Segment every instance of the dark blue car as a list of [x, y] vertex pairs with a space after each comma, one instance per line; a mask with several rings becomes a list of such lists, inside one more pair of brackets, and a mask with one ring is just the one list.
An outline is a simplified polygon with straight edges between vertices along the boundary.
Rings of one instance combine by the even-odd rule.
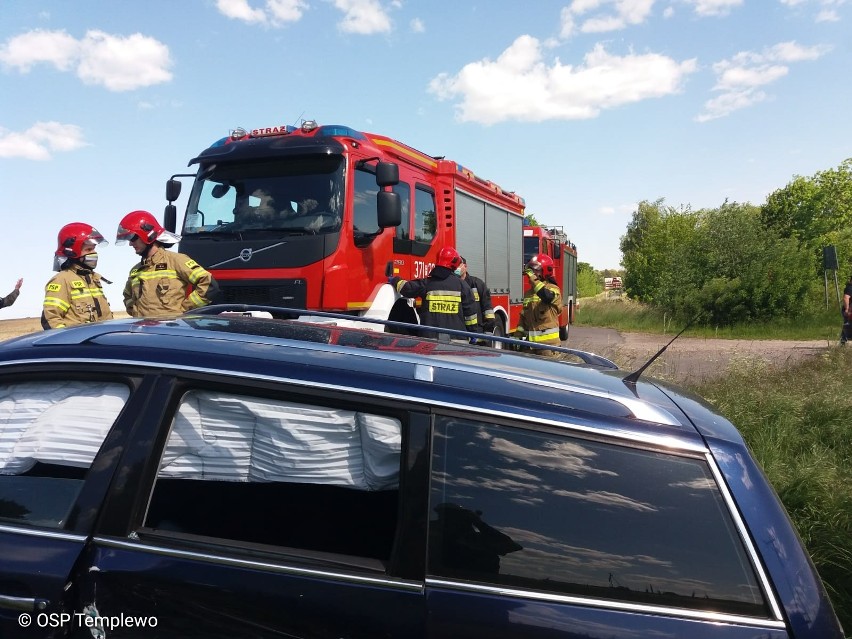
[[0, 637], [78, 637], [473, 638], [840, 639], [843, 635], [817, 574], [779, 501], [735, 428], [700, 400], [647, 378], [631, 379], [602, 359], [583, 355], [575, 362], [341, 325], [326, 318], [303, 321], [202, 313], [163, 321], [125, 320], [46, 332], [12, 340], [0, 346]]

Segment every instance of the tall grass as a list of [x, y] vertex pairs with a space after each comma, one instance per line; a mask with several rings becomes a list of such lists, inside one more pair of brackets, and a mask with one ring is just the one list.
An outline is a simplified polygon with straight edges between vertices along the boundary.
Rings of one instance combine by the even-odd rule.
[[847, 633], [852, 629], [852, 396], [852, 348], [837, 348], [785, 369], [763, 368], [759, 365], [745, 363], [728, 371], [726, 375], [691, 386], [693, 390], [704, 397], [737, 426], [789, 513], [804, 542], [831, 597], [835, 609]]
[[[828, 308], [822, 307], [801, 317], [779, 319], [764, 323], [754, 322], [728, 327], [721, 327], [697, 323], [685, 332], [685, 336], [727, 339], [773, 339], [838, 341], [842, 321], [839, 310], [832, 305]], [[590, 298], [580, 298], [576, 319], [577, 325], [609, 327], [623, 331], [658, 333], [678, 333], [684, 326], [683, 320], [674, 320], [671, 315], [656, 309], [610, 293]]]

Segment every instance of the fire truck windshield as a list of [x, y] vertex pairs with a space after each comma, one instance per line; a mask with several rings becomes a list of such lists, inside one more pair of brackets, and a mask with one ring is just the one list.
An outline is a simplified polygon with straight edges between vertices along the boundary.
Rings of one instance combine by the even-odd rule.
[[342, 157], [337, 156], [289, 158], [273, 161], [221, 164], [202, 167], [196, 180], [189, 202], [182, 232], [184, 236], [235, 234], [244, 235], [248, 232], [263, 235], [288, 234], [321, 234], [337, 232], [342, 226], [344, 185]]

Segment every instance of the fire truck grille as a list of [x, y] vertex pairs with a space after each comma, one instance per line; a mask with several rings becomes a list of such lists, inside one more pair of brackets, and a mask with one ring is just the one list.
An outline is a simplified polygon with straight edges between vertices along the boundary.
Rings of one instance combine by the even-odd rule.
[[306, 309], [306, 285], [305, 280], [281, 281], [275, 285], [263, 284], [250, 286], [246, 285], [236, 285], [220, 282], [223, 295], [223, 303], [236, 304], [251, 304]]

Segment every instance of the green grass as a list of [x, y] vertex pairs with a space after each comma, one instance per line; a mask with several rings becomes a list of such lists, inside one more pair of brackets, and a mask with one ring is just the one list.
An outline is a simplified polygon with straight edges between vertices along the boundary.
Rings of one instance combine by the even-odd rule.
[[[729, 339], [751, 339], [823, 340], [838, 341], [841, 324], [840, 311], [832, 306], [828, 309], [821, 308], [810, 315], [792, 319], [781, 319], [766, 323], [755, 322], [731, 327], [720, 327], [705, 325], [697, 325], [689, 328], [683, 335], [694, 337]], [[577, 325], [608, 327], [622, 331], [675, 334], [684, 327], [683, 322], [673, 321], [671, 315], [623, 297], [602, 295], [591, 298], [581, 298], [575, 321]]]
[[[852, 347], [828, 348], [824, 354], [784, 368], [770, 367], [752, 360], [735, 363], [722, 375], [688, 387], [709, 401], [739, 429], [791, 517], [828, 591], [837, 614], [847, 633], [852, 632]], [[580, 325], [612, 327], [617, 330], [674, 334], [682, 329], [662, 313], [623, 298], [605, 298], [581, 299], [576, 322]], [[685, 332], [690, 336], [747, 339], [838, 340], [840, 328], [839, 311], [831, 309], [806, 318], [774, 322], [770, 325], [746, 325], [717, 331], [712, 327], [697, 327]]]

